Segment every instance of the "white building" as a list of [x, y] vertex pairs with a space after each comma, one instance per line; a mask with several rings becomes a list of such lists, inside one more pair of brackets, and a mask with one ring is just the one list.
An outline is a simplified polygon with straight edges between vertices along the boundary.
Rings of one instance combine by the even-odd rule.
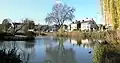
[[77, 21], [72, 23], [68, 26], [68, 30], [72, 31], [75, 30], [79, 30], [81, 26], [80, 23], [80, 21], [75, 20]]
[[34, 32], [34, 29], [28, 29], [28, 31]]
[[96, 23], [93, 19], [88, 19], [86, 20], [82, 20], [81, 25], [81, 30], [89, 30], [87, 31], [97, 30], [98, 28], [97, 24]]
[[78, 24], [75, 23], [71, 24], [71, 30], [77, 29], [77, 25]]

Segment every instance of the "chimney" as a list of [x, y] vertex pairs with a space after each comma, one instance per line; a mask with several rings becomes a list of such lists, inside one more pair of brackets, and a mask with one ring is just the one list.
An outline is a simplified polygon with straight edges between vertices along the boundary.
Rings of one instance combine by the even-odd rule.
[[84, 20], [81, 21], [84, 22]]

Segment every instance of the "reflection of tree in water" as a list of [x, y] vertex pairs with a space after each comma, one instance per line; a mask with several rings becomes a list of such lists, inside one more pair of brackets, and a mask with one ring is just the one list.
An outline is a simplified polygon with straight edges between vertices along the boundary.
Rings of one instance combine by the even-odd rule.
[[65, 49], [63, 43], [65, 41], [64, 38], [59, 38], [58, 42], [59, 40], [59, 45], [54, 47], [51, 46], [46, 48], [47, 58], [51, 63], [76, 63], [74, 55], [75, 55], [73, 49], [72, 48], [68, 49]]
[[6, 49], [7, 50], [12, 49], [16, 46], [15, 45], [14, 46], [15, 42], [9, 41], [10, 42], [5, 41], [0, 43], [1, 44], [0, 47], [2, 49]]
[[33, 60], [34, 54], [33, 54], [35, 51], [34, 47], [35, 43], [34, 41], [30, 41], [28, 42], [24, 42], [24, 45], [22, 49], [24, 51], [23, 55], [25, 62], [29, 62], [32, 58]]
[[32, 57], [32, 53], [34, 52], [34, 43], [33, 45], [34, 42], [31, 43], [33, 44], [24, 42], [10, 41], [5, 41], [7, 42], [2, 42], [0, 48], [1, 49], [11, 50], [15, 48], [18, 55], [19, 53], [21, 58], [21, 60], [24, 62], [22, 63], [27, 62], [29, 62], [27, 61], [31, 58], [29, 57]]
[[28, 42], [27, 40], [25, 43], [25, 48], [34, 48], [35, 43], [34, 42], [33, 40], [32, 42], [30, 41]]
[[94, 58], [93, 59], [94, 63], [116, 63], [120, 62], [120, 53], [117, 52], [119, 51], [116, 51], [113, 47], [109, 45], [105, 45], [97, 44], [94, 48]]
[[77, 44], [79, 47], [82, 43], [82, 42], [81, 39], [77, 40]]

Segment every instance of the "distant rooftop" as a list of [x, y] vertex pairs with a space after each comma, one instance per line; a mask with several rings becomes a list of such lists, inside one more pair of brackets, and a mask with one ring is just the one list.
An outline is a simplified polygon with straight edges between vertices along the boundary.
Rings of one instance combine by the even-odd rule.
[[95, 22], [93, 18], [89, 19], [87, 18], [83, 20], [81, 20], [81, 23], [93, 22]]

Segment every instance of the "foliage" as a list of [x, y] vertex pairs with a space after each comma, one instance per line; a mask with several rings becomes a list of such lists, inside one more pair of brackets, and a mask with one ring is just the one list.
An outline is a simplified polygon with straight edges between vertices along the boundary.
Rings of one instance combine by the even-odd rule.
[[62, 25], [58, 31], [61, 33], [63, 33], [65, 30], [64, 31], [63, 27]]
[[80, 31], [78, 29], [74, 29], [73, 31]]
[[73, 12], [74, 14], [75, 9], [66, 5], [64, 5], [61, 3], [57, 4], [54, 5], [51, 13], [49, 13], [45, 19], [46, 22], [50, 24], [53, 23], [57, 23], [55, 24], [60, 25], [60, 28], [62, 26], [65, 21], [69, 21], [70, 20], [71, 22], [74, 17]]
[[25, 24], [24, 28], [24, 32], [27, 32], [29, 28], [30, 29], [34, 29], [35, 24], [34, 21], [27, 18], [23, 20], [24, 25]]
[[120, 25], [119, 21], [120, 23], [120, 17], [119, 19], [120, 15], [120, 0], [100, 0], [101, 2], [102, 13], [105, 19], [105, 22], [109, 24], [109, 23], [113, 23], [112, 24], [115, 30], [118, 28], [120, 28], [119, 24]]
[[[119, 50], [118, 46], [119, 48], [119, 45], [115, 45], [115, 46], [107, 44], [106, 45], [100, 44], [96, 44], [94, 47], [94, 52], [93, 63], [118, 63], [120, 60], [120, 52], [119, 54], [120, 51], [117, 51]], [[117, 46], [117, 49], [116, 48]]]
[[34, 29], [35, 24], [34, 21], [27, 18], [26, 19], [22, 21], [25, 21], [23, 23], [27, 24], [25, 25], [28, 26], [28, 29]]
[[25, 33], [25, 35], [30, 37], [35, 36], [35, 33], [31, 31], [29, 31]]
[[[12, 23], [11, 20], [12, 19], [4, 19], [2, 23], [4, 26], [4, 28], [6, 32], [10, 30], [10, 32], [11, 30], [13, 34], [16, 34], [18, 31], [23, 29], [24, 27], [24, 31], [27, 32], [29, 28], [30, 29], [34, 29], [34, 26], [35, 24], [33, 20], [30, 20], [27, 18], [21, 21], [24, 21], [21, 23], [14, 23], [16, 22]], [[22, 26], [17, 26], [20, 25]], [[9, 30], [9, 28], [10, 28], [10, 29]]]
[[2, 23], [4, 26], [4, 31], [7, 32], [11, 32], [14, 36], [15, 33], [23, 28], [24, 24], [22, 24], [21, 28], [19, 25], [19, 27], [15, 24], [17, 23], [13, 23], [12, 20], [7, 18], [8, 19], [4, 19]]
[[98, 45], [94, 47], [94, 55], [93, 62], [96, 63], [102, 63], [102, 61], [104, 58], [103, 57], [105, 53], [105, 46], [99, 45]]
[[4, 30], [6, 33], [11, 26], [11, 22], [10, 24], [11, 19], [4, 19], [2, 23], [4, 27]]

